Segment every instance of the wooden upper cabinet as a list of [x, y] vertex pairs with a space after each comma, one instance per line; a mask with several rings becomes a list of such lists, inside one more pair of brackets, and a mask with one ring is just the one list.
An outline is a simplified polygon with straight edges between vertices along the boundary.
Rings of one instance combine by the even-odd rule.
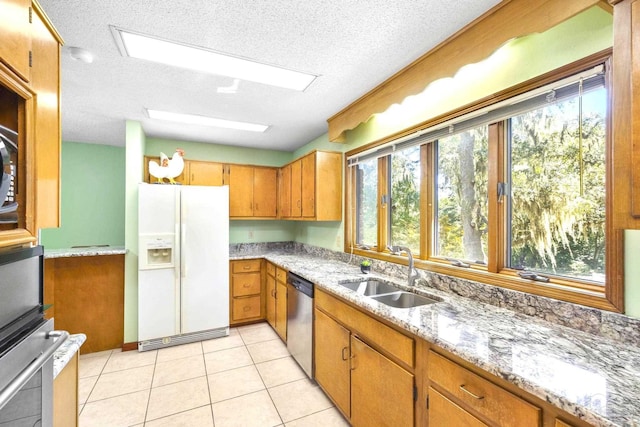
[[291, 217], [291, 208], [292, 210], [291, 201], [291, 187], [292, 189], [291, 181], [291, 166], [290, 164], [281, 168], [279, 172], [278, 191], [279, 196], [278, 199], [278, 211], [281, 218], [287, 218]]
[[291, 190], [290, 194], [291, 198], [291, 213], [290, 218], [300, 218], [302, 215], [302, 178], [301, 174], [302, 166], [302, 160], [295, 160], [291, 165]]
[[230, 209], [230, 217], [244, 217], [248, 218], [255, 217], [263, 218], [276, 217], [277, 213], [277, 168], [240, 165], [229, 165]]
[[640, 229], [640, 116], [637, 112], [640, 108], [640, 51], [640, 0], [623, 0], [614, 2], [613, 92], [612, 110], [613, 114], [613, 163], [611, 168], [613, 177], [612, 190], [607, 192], [611, 201], [613, 210], [613, 227], [617, 229]]
[[229, 165], [230, 208], [230, 217], [249, 217], [253, 216], [253, 173], [254, 169], [252, 166], [236, 165]]
[[35, 151], [35, 191], [36, 229], [42, 228], [59, 227], [60, 223], [60, 176], [61, 154], [60, 97], [59, 93], [60, 81], [60, 47], [62, 40], [38, 5], [34, 3], [32, 53], [31, 88], [36, 92], [35, 115], [35, 137], [34, 141]]
[[301, 167], [302, 165], [301, 183], [302, 187], [302, 217], [309, 218], [315, 217], [315, 210], [316, 202], [315, 198], [316, 180], [316, 153], [313, 153], [302, 158]]
[[30, 54], [32, 46], [31, 7], [31, 0], [2, 0], [0, 3], [0, 41], [0, 60], [19, 76], [23, 80], [28, 82], [30, 79]]
[[276, 217], [277, 213], [277, 168], [256, 167], [254, 170], [253, 206], [254, 206], [253, 216], [258, 217]]
[[220, 186], [224, 185], [224, 175], [225, 165], [221, 163], [198, 161], [189, 161], [189, 185], [214, 186]]
[[280, 211], [281, 218], [324, 221], [339, 221], [342, 217], [342, 154], [338, 152], [315, 151], [281, 168], [281, 186], [286, 184], [284, 180], [290, 176], [290, 194], [281, 191], [280, 206], [290, 206], [291, 211], [289, 216], [286, 212]]

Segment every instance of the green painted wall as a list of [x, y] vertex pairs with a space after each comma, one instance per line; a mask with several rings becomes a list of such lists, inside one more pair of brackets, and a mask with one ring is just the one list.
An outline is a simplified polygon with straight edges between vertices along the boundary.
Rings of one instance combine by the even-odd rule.
[[625, 286], [625, 313], [630, 316], [640, 318], [640, 264], [637, 260], [640, 253], [640, 230], [625, 230], [625, 276], [624, 280]]
[[125, 223], [124, 219], [125, 199], [125, 149], [120, 147], [63, 141], [61, 153], [61, 228], [41, 229], [41, 243], [48, 249], [69, 248], [73, 246], [98, 245], [125, 246]]
[[127, 121], [125, 138], [126, 148], [126, 205], [125, 210], [126, 232], [125, 246], [127, 250], [125, 257], [125, 284], [124, 307], [124, 343], [137, 342], [138, 316], [138, 185], [143, 179], [144, 170], [141, 161], [145, 149], [146, 139], [140, 122]]
[[269, 166], [280, 166], [287, 163], [292, 160], [292, 153], [283, 151], [237, 147], [214, 144], [160, 139], [148, 138], [144, 154], [148, 156], [158, 156], [162, 151], [170, 157], [176, 148], [182, 148], [185, 152], [185, 159], [247, 164], [255, 164]]

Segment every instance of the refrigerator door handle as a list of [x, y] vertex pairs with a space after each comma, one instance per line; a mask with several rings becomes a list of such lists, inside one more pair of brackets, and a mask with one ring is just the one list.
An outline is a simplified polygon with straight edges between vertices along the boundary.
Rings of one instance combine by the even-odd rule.
[[186, 247], [186, 231], [187, 227], [186, 223], [181, 223], [181, 242], [180, 240], [181, 251], [180, 256], [181, 254], [180, 264], [181, 272], [181, 276], [183, 279], [186, 278], [187, 270], [185, 252], [184, 248]]

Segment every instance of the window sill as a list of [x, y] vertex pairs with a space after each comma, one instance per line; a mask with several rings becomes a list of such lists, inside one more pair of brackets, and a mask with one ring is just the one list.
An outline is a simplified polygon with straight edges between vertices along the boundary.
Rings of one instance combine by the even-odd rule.
[[[415, 259], [415, 267], [421, 270], [485, 284], [545, 297], [608, 311], [621, 312], [606, 297], [604, 287], [600, 290], [598, 286], [592, 285], [582, 285], [570, 286], [568, 281], [561, 282], [555, 280], [545, 283], [520, 278], [512, 271], [506, 271], [498, 273], [492, 273], [476, 266], [468, 267], [458, 267], [443, 263]], [[371, 250], [354, 249], [352, 254], [397, 264], [408, 265], [408, 257], [392, 255]]]

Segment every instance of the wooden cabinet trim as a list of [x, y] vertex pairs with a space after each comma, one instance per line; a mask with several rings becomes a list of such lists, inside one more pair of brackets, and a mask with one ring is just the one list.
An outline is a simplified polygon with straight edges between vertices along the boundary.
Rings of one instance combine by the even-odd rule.
[[353, 129], [376, 113], [382, 112], [395, 103], [401, 103], [406, 97], [421, 92], [432, 82], [443, 77], [454, 76], [460, 68], [468, 64], [479, 62], [490, 55], [507, 41], [524, 35], [542, 32], [591, 7], [601, 4], [601, 0], [577, 0], [569, 2], [559, 2], [555, 0], [542, 0], [534, 2], [527, 0], [512, 0], [500, 3], [437, 46], [345, 108], [328, 119], [328, 136], [330, 141], [344, 142], [344, 132]]

